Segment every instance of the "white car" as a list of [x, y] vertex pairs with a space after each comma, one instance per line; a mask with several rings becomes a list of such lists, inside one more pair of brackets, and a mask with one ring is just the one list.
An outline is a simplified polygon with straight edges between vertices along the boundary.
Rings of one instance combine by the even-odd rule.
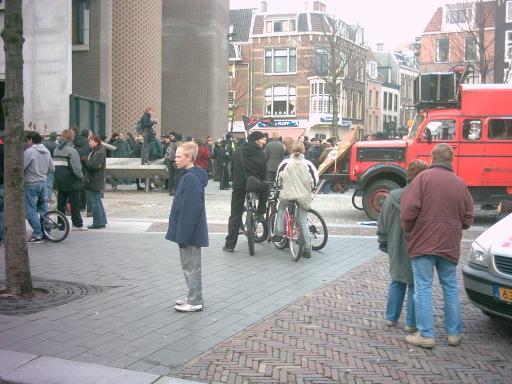
[[487, 315], [512, 319], [512, 214], [509, 214], [476, 238], [472, 245], [467, 265], [463, 269], [464, 286], [471, 302], [481, 309]]

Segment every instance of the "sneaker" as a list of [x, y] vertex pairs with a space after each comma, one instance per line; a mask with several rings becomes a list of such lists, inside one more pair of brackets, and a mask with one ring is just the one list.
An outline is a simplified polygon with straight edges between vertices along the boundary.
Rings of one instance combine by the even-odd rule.
[[193, 305], [188, 303], [181, 305], [175, 305], [174, 308], [176, 311], [181, 312], [195, 312], [202, 311], [203, 307], [201, 304], [197, 305]]
[[187, 300], [185, 299], [177, 299], [175, 303], [177, 307], [178, 306], [182, 306], [186, 304], [187, 304]]
[[26, 241], [31, 244], [43, 243], [44, 241], [45, 240], [41, 237], [43, 236], [36, 237], [38, 236], [32, 236]]
[[229, 247], [226, 245], [224, 245], [222, 249], [225, 252], [234, 252], [234, 248], [230, 247]]
[[426, 337], [422, 336], [419, 332], [416, 332], [416, 333], [406, 336], [406, 342], [414, 346], [425, 348], [431, 348], [435, 347], [435, 342], [434, 338]]
[[395, 327], [397, 323], [396, 321], [386, 320], [386, 326], [391, 327]]
[[80, 227], [72, 226], [72, 231], [87, 231], [88, 229], [86, 227], [82, 226]]
[[448, 335], [448, 344], [451, 346], [458, 346], [461, 342], [461, 335]]
[[279, 243], [283, 240], [283, 236], [275, 235], [273, 235], [271, 239], [272, 242]]
[[415, 333], [419, 330], [414, 326], [409, 326], [405, 325], [405, 332], [410, 333]]
[[91, 229], [100, 229], [105, 228], [105, 225], [90, 225], [86, 228]]

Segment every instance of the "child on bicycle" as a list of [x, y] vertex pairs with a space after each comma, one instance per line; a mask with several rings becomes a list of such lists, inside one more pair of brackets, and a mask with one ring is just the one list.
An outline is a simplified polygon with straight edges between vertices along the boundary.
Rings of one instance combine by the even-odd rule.
[[302, 142], [296, 141], [293, 145], [289, 159], [284, 160], [279, 164], [276, 178], [276, 182], [281, 189], [280, 198], [272, 241], [280, 242], [284, 233], [284, 219], [285, 211], [291, 201], [296, 201], [298, 206], [298, 211], [295, 215], [301, 224], [301, 228], [305, 243], [304, 250], [302, 256], [306, 258], [311, 258], [311, 240], [309, 231], [307, 227], [307, 212], [311, 207], [311, 193], [317, 185], [319, 180], [318, 172], [315, 166], [308, 160], [304, 157], [305, 147]]

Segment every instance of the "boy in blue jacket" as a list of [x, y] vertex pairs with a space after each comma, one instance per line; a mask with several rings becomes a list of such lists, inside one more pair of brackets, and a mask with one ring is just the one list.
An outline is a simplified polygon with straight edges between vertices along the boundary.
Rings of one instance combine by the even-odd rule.
[[208, 181], [208, 176], [205, 171], [193, 165], [198, 153], [198, 146], [192, 142], [184, 142], [177, 148], [175, 163], [177, 167], [182, 170], [182, 175], [175, 193], [169, 219], [169, 226], [165, 239], [178, 243], [181, 262], [188, 290], [187, 300], [177, 300], [174, 309], [180, 312], [191, 312], [202, 311], [203, 305], [201, 274], [201, 247], [208, 247], [208, 232], [205, 207], [205, 194], [204, 190]]

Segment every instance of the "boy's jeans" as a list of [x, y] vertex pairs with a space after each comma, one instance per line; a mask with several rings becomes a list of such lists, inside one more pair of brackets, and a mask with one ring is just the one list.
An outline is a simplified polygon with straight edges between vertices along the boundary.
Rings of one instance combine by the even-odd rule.
[[386, 319], [395, 323], [400, 317], [405, 296], [406, 290], [408, 290], [407, 301], [407, 312], [405, 324], [410, 327], [415, 327], [416, 325], [415, 311], [414, 294], [414, 285], [392, 280], [389, 286], [386, 314]]
[[33, 237], [42, 237], [42, 232], [41, 227], [40, 216], [44, 215], [48, 212], [47, 201], [47, 194], [46, 181], [43, 181], [36, 184], [26, 185], [25, 188], [25, 212], [26, 218], [33, 230]]

